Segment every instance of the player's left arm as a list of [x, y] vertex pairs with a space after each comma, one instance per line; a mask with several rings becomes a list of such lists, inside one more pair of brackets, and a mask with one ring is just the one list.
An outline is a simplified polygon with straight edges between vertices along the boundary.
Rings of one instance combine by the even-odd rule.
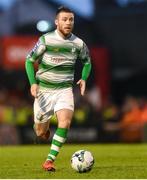
[[91, 59], [89, 53], [89, 51], [85, 43], [83, 43], [83, 46], [80, 54], [80, 58], [83, 64], [82, 75], [81, 79], [76, 83], [80, 86], [80, 91], [82, 96], [84, 96], [86, 88], [86, 82], [90, 74], [91, 70]]

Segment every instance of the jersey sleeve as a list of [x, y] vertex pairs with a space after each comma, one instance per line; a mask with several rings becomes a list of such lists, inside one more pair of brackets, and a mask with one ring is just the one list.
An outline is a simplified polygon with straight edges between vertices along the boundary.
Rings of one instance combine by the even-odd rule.
[[90, 74], [91, 70], [91, 58], [90, 57], [88, 48], [84, 42], [83, 45], [81, 49], [79, 57], [83, 65], [82, 74], [82, 79], [86, 81], [88, 78]]
[[34, 47], [29, 54], [28, 53], [27, 60], [28, 60], [32, 62], [34, 62], [39, 59], [39, 57], [43, 54], [46, 49], [44, 36], [41, 36], [38, 41], [35, 45]]
[[39, 59], [40, 55], [41, 57], [44, 52], [45, 52], [46, 48], [44, 38], [45, 37], [41, 36], [38, 41], [34, 47], [28, 55], [26, 59], [25, 65], [26, 71], [30, 84], [30, 85], [38, 83], [37, 82], [35, 77], [34, 62]]

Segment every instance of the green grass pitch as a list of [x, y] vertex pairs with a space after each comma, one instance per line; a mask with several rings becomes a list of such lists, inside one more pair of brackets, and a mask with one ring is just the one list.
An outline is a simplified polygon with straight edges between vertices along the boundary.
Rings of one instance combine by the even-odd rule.
[[[0, 179], [17, 179], [15, 178], [22, 179], [115, 179], [142, 179], [147, 178], [147, 144], [79, 144], [65, 144], [62, 148], [55, 163], [56, 167], [56, 172], [47, 172], [42, 169], [41, 166], [45, 159], [47, 155], [49, 150], [49, 146], [45, 145], [11, 146], [0, 146]], [[82, 149], [91, 151], [95, 159], [95, 163], [93, 168], [90, 172], [84, 173], [78, 173], [74, 171], [71, 167], [70, 162], [71, 155], [76, 151]]]

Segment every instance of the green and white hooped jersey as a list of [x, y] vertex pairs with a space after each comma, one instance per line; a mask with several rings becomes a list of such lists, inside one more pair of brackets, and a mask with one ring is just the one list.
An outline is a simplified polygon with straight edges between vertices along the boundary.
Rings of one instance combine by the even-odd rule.
[[45, 34], [41, 36], [33, 49], [27, 57], [27, 59], [28, 59], [33, 62], [38, 61], [39, 63], [39, 68], [36, 74], [36, 78], [40, 86], [56, 89], [57, 88], [71, 87], [73, 83], [74, 77], [74, 75], [75, 63], [77, 59], [81, 60], [83, 64], [90, 63], [90, 58], [88, 49], [85, 43], [79, 38], [73, 34], [67, 39], [63, 39], [58, 33], [56, 29], [55, 31]]

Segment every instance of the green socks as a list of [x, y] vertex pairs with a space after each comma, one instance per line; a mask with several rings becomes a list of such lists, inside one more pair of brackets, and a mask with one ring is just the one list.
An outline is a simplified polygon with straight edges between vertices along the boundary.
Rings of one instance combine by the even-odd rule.
[[47, 159], [48, 160], [54, 161], [56, 159], [56, 155], [57, 156], [62, 145], [66, 140], [68, 129], [66, 128], [57, 128], [57, 129], [54, 135], [52, 140], [50, 152], [49, 153]]

